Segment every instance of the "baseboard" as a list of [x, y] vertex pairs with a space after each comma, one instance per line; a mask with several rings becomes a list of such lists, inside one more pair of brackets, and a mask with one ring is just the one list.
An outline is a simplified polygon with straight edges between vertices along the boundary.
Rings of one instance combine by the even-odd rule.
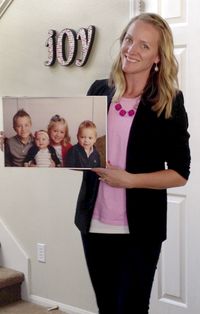
[[44, 298], [34, 295], [30, 295], [29, 297], [29, 301], [35, 304], [43, 306], [48, 307], [58, 306], [61, 311], [67, 312], [67, 314], [96, 314], [96, 313], [81, 309], [80, 308], [65, 304], [61, 303], [48, 299]]

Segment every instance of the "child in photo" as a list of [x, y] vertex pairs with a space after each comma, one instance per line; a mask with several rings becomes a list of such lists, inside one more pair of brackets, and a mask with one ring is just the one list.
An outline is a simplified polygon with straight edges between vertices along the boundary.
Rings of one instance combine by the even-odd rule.
[[30, 115], [25, 111], [25, 110], [21, 109], [16, 112], [13, 118], [13, 127], [16, 133], [16, 135], [10, 138], [5, 139], [5, 166], [14, 167], [23, 167], [24, 165], [24, 160], [27, 154], [27, 153], [32, 146], [34, 142], [34, 139], [31, 132], [32, 123]]
[[60, 166], [60, 161], [57, 156], [56, 153], [55, 149], [51, 146], [50, 145], [50, 141], [48, 133], [44, 130], [40, 130], [35, 133], [35, 140], [34, 144], [30, 149], [24, 161], [24, 166], [29, 167], [33, 166], [40, 167], [56, 167]]
[[79, 142], [75, 145], [69, 150], [64, 163], [65, 167], [76, 168], [88, 168], [99, 167], [100, 165], [100, 156], [94, 145], [97, 139], [97, 135], [96, 126], [92, 121], [88, 120], [86, 120], [81, 123], [78, 129], [77, 137], [78, 141]]
[[51, 119], [48, 126], [48, 132], [50, 140], [50, 145], [53, 146], [56, 151], [58, 157], [62, 166], [63, 166], [64, 160], [68, 151], [72, 146], [70, 142], [69, 132], [68, 127], [68, 125], [65, 119], [56, 114]]

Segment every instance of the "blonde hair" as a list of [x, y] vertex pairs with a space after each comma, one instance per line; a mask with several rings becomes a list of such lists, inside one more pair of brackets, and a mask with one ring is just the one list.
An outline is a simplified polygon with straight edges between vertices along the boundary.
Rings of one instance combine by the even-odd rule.
[[[159, 117], [165, 109], [165, 118], [169, 118], [171, 116], [173, 100], [177, 92], [178, 86], [178, 64], [176, 58], [174, 54], [174, 49], [173, 36], [170, 28], [167, 22], [160, 16], [156, 14], [152, 13], [143, 13], [131, 19], [130, 21], [123, 31], [120, 37], [120, 46], [121, 46], [130, 25], [138, 20], [148, 23], [154, 26], [159, 32], [160, 36], [158, 49], [160, 60], [158, 64], [159, 69], [156, 73], [153, 66], [150, 72], [149, 78], [146, 84], [145, 88], [143, 92], [148, 100], [153, 104], [152, 110], [156, 112]], [[124, 93], [126, 88], [126, 84], [121, 62], [120, 51], [112, 67], [109, 81], [109, 85], [115, 87], [115, 93], [113, 97], [113, 101], [119, 101], [119, 99]]]
[[48, 140], [49, 140], [49, 135], [47, 131], [41, 129], [41, 130], [36, 131], [34, 135], [35, 139], [36, 138], [41, 134], [45, 135]]
[[58, 116], [57, 114], [53, 116], [50, 121], [48, 125], [47, 130], [50, 137], [50, 132], [53, 127], [58, 123], [62, 123], [64, 125], [65, 129], [65, 133], [63, 141], [62, 140], [61, 145], [66, 146], [70, 141], [69, 130], [67, 122], [64, 118], [59, 116], [59, 114]]
[[94, 122], [93, 124], [93, 122], [89, 120], [86, 120], [82, 122], [79, 126], [77, 134], [77, 137], [80, 135], [83, 129], [88, 128], [94, 129], [95, 135], [96, 138], [97, 136], [96, 126]]

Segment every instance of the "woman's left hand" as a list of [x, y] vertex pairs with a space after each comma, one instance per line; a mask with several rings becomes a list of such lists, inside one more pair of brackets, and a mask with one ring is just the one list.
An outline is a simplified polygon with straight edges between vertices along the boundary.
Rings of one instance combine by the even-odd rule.
[[107, 165], [107, 168], [92, 168], [91, 170], [96, 173], [99, 177], [99, 181], [100, 180], [113, 187], [120, 188], [131, 188], [131, 180], [132, 174], [131, 174], [124, 170], [118, 167], [112, 166], [109, 162]]

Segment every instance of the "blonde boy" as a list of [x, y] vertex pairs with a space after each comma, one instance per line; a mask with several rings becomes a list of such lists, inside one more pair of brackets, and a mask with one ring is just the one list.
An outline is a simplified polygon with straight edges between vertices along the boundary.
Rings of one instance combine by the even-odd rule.
[[84, 120], [79, 126], [77, 135], [78, 143], [71, 148], [68, 152], [66, 157], [65, 165], [66, 167], [77, 168], [88, 168], [99, 167], [100, 165], [100, 156], [96, 149], [94, 145], [96, 141], [97, 137], [96, 125], [91, 121], [89, 120]]

